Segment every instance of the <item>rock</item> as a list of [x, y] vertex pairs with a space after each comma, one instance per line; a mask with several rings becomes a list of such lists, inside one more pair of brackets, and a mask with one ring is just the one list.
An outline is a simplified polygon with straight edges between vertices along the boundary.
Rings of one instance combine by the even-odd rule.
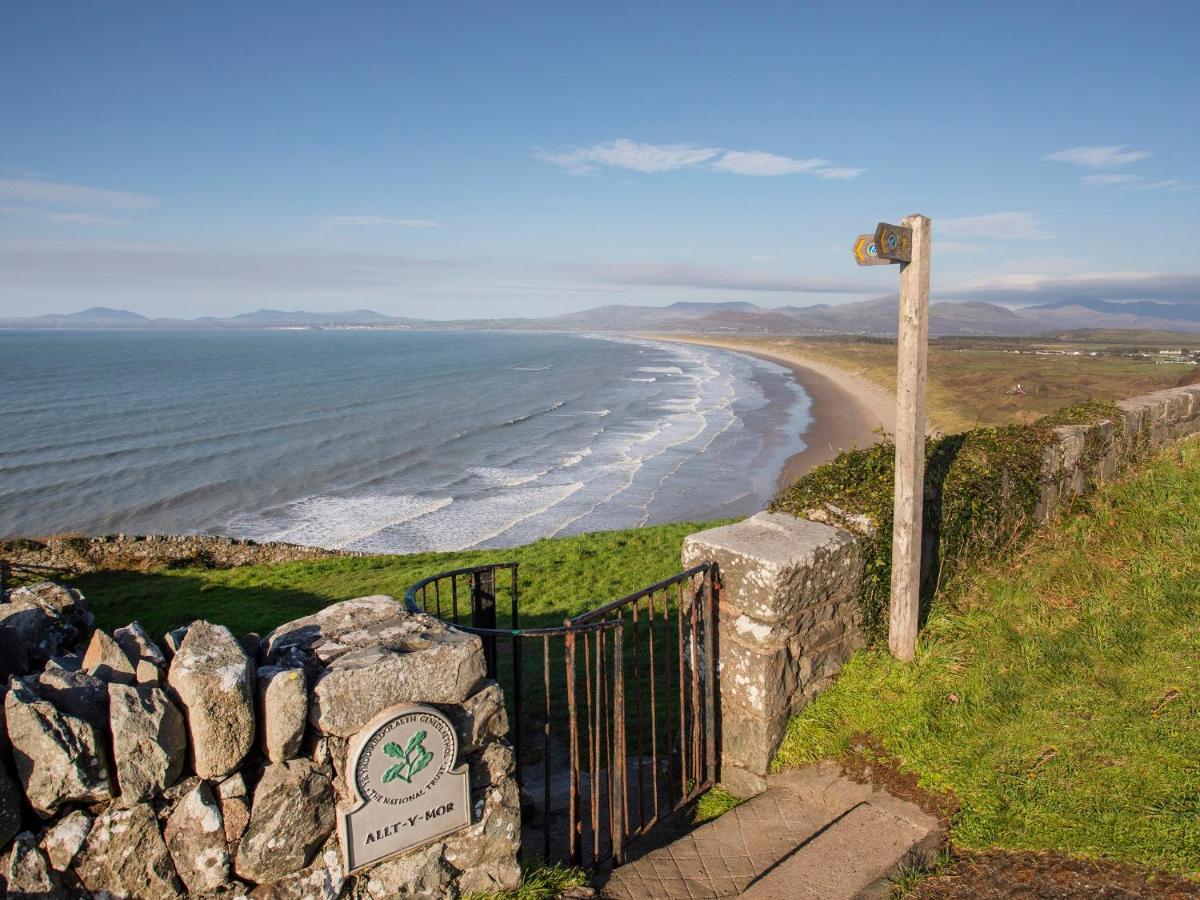
[[51, 658], [76, 645], [86, 634], [94, 619], [81, 593], [50, 581], [46, 581], [12, 590], [8, 595], [8, 602], [0, 603], [0, 673], [6, 677], [13, 674], [22, 675], [40, 668]]
[[58, 874], [49, 864], [45, 856], [39, 848], [32, 833], [24, 832], [17, 836], [7, 857], [4, 874], [7, 886], [5, 896], [11, 898], [44, 898], [65, 896], [61, 890]]
[[458, 888], [464, 893], [478, 892], [491, 893], [514, 890], [520, 885], [521, 871], [517, 859], [521, 840], [519, 794], [515, 779], [506, 779], [501, 784], [488, 788], [482, 802], [482, 810], [476, 809], [475, 822], [466, 829], [445, 838], [445, 859], [459, 871]]
[[88, 673], [107, 682], [129, 684], [136, 683], [136, 672], [133, 662], [116, 641], [98, 628], [93, 634], [82, 662], [83, 669]]
[[112, 740], [121, 804], [127, 806], [144, 802], [178, 779], [185, 763], [187, 742], [183, 716], [161, 688], [146, 685], [136, 686], [113, 683], [108, 686]]
[[258, 710], [262, 743], [267, 756], [273, 762], [281, 762], [298, 756], [304, 735], [308, 709], [308, 694], [304, 669], [285, 669], [270, 666], [257, 669]]
[[0, 765], [0, 846], [5, 845], [21, 829], [21, 790], [8, 773], [7, 766]]
[[502, 690], [496, 682], [489, 681], [461, 705], [444, 710], [455, 726], [459, 741], [461, 754], [473, 753], [492, 738], [508, 734], [508, 723]]
[[131, 661], [135, 663], [140, 660], [144, 660], [158, 667], [162, 667], [166, 665], [165, 655], [139, 622], [135, 621], [124, 627], [117, 629], [113, 632], [113, 637]]
[[63, 817], [44, 832], [40, 844], [52, 867], [59, 872], [64, 872], [69, 868], [84, 845], [92, 826], [93, 818], [90, 814], [82, 810], [75, 810]]
[[378, 644], [401, 632], [396, 631], [410, 616], [404, 606], [388, 596], [376, 595], [332, 604], [311, 615], [281, 625], [263, 638], [261, 654], [266, 664], [276, 664], [292, 652], [321, 668], [348, 651]]
[[49, 817], [65, 802], [93, 802], [111, 799], [112, 791], [109, 773], [106, 767], [107, 750], [101, 732], [88, 722], [57, 710], [50, 702], [40, 699], [27, 685], [16, 679], [10, 679], [5, 705], [7, 725], [19, 778], [30, 804], [41, 816]]
[[341, 655], [319, 676], [313, 689], [308, 721], [323, 733], [344, 737], [354, 735], [379, 713], [392, 706], [419, 702], [439, 704], [460, 704], [477, 689], [486, 671], [480, 638], [449, 630], [439, 621], [423, 615], [412, 615], [398, 626], [386, 629], [391, 632], [385, 644], [350, 651]]
[[230, 859], [220, 807], [208, 783], [201, 782], [181, 800], [169, 817], [164, 830], [164, 838], [177, 872], [188, 891], [194, 893], [217, 888], [230, 880]]
[[138, 685], [152, 685], [157, 686], [162, 684], [162, 674], [159, 667], [144, 659], [137, 662], [135, 673], [135, 680]]
[[484, 750], [478, 751], [468, 757], [470, 776], [470, 786], [473, 791], [499, 783], [515, 772], [515, 754], [506, 741], [494, 740], [484, 746]]
[[154, 900], [178, 896], [180, 886], [168, 849], [161, 836], [157, 819], [150, 804], [141, 804], [128, 808], [110, 806], [96, 818], [74, 871], [86, 889], [92, 892], [105, 891], [113, 895]]
[[250, 807], [247, 789], [243, 775], [239, 772], [229, 776], [218, 784], [218, 802], [221, 808], [226, 840], [231, 846], [239, 841], [249, 822], [250, 816]]
[[312, 865], [302, 871], [267, 884], [259, 885], [250, 895], [257, 900], [335, 900], [342, 895], [345, 879], [340, 850], [336, 838], [331, 838], [317, 855]]
[[235, 866], [238, 876], [260, 883], [274, 881], [304, 869], [332, 832], [335, 823], [333, 790], [329, 779], [305, 759], [268, 765], [254, 792], [250, 822], [238, 847]]
[[236, 769], [252, 746], [255, 738], [255, 723], [252, 685], [254, 672], [244, 652], [227, 628], [200, 621], [192, 624], [172, 660], [168, 674], [168, 683], [186, 712], [195, 770], [203, 779], [220, 777]]
[[163, 638], [162, 643], [164, 654], [170, 660], [178, 650], [187, 632], [189, 626], [180, 626], [180, 627], [166, 633]]
[[105, 682], [85, 671], [67, 669], [57, 660], [50, 660], [32, 685], [38, 696], [50, 702], [61, 711], [88, 722], [103, 732], [108, 726], [108, 691]]
[[443, 859], [444, 845], [439, 842], [417, 851], [386, 860], [361, 873], [357, 878], [358, 896], [373, 899], [418, 896], [442, 898], [450, 895], [450, 887], [455, 873]]

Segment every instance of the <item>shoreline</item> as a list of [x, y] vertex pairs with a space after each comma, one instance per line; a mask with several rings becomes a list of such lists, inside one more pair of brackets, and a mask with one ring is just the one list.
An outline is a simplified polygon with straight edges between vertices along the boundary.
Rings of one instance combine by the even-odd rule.
[[839, 453], [854, 446], [863, 447], [879, 442], [878, 427], [892, 434], [895, 429], [895, 399], [887, 391], [859, 376], [826, 363], [810, 359], [799, 353], [749, 346], [743, 343], [718, 338], [667, 336], [646, 334], [645, 337], [660, 341], [683, 343], [741, 353], [780, 365], [788, 369], [810, 398], [810, 423], [801, 436], [806, 448], [786, 459], [777, 481], [778, 489], [784, 490], [816, 466], [834, 459]]

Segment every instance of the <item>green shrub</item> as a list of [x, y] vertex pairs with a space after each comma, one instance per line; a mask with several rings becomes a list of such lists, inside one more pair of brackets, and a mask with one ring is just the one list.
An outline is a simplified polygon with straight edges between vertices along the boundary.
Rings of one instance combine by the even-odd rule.
[[[1118, 438], [1124, 424], [1114, 403], [1089, 402], [1065, 408], [1030, 425], [1009, 425], [929, 438], [926, 443], [924, 523], [928, 558], [923, 566], [923, 596], [927, 599], [951, 582], [966, 561], [986, 562], [1006, 553], [1026, 537], [1035, 525], [1034, 513], [1042, 490], [1041, 477], [1045, 448], [1055, 440], [1054, 427], [1113, 421]], [[890, 439], [873, 446], [844, 452], [830, 463], [818, 467], [778, 495], [767, 509], [827, 521], [860, 533], [865, 563], [860, 599], [864, 631], [874, 640], [886, 634], [891, 572], [895, 445]], [[1083, 466], [1095, 462], [1104, 450], [1102, 435], [1093, 431], [1085, 448]]]

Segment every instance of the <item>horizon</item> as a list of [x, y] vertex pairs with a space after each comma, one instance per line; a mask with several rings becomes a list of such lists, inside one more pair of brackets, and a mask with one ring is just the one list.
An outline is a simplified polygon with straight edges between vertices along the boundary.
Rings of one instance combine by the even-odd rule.
[[[1074, 297], [1114, 301], [1200, 301], [1200, 269], [1187, 254], [1200, 192], [1200, 125], [1182, 115], [1200, 84], [1192, 59], [1200, 8], [1167, 2], [1153, 15], [1115, 3], [1092, 4], [1088, 14], [1021, 3], [1004, 15], [947, 4], [908, 13], [895, 28], [869, 28], [836, 10], [676, 5], [582, 9], [525, 3], [518, 15], [481, 6], [429, 9], [362, 3], [353, 19], [340, 10], [277, 4], [165, 8], [143, 2], [114, 11], [52, 2], [5, 7], [0, 110], [11, 127], [0, 165], [0, 319], [64, 313], [97, 306], [133, 310], [150, 318], [226, 317], [252, 310], [376, 310], [387, 316], [436, 320], [547, 317], [605, 305], [666, 306], [674, 302], [750, 302], [768, 309], [877, 299], [892, 292], [888, 272], [853, 267], [849, 249], [855, 234], [917, 210], [934, 218], [934, 301], [984, 301], [1014, 309]], [[881, 62], [892, 84], [874, 83]], [[909, 77], [903, 60], [922, 59]]]

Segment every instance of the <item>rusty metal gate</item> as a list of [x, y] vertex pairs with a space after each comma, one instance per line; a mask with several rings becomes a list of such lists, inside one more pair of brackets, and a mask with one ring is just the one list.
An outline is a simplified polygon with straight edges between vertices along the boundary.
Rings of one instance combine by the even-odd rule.
[[524, 855], [594, 869], [622, 863], [630, 843], [686, 807], [716, 782], [718, 729], [715, 654], [718, 579], [715, 565], [705, 563], [630, 595], [554, 624], [554, 613], [520, 608], [518, 564], [502, 563], [440, 573], [414, 584], [405, 595], [410, 610], [429, 613], [483, 639], [488, 675], [504, 687], [522, 802]]

